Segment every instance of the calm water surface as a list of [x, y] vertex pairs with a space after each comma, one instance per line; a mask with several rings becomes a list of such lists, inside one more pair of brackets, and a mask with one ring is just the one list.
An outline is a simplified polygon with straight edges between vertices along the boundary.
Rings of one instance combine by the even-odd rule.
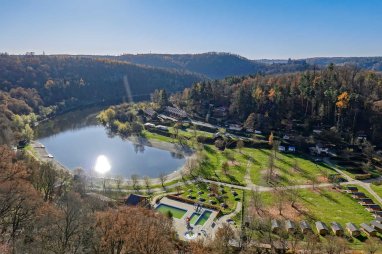
[[[46, 149], [62, 164], [71, 169], [80, 167], [89, 172], [94, 172], [94, 168], [97, 157], [101, 155], [105, 155], [110, 163], [111, 169], [107, 175], [129, 177], [134, 174], [141, 176], [157, 177], [162, 173], [168, 174], [181, 168], [185, 162], [185, 158], [181, 155], [173, 153], [169, 151], [147, 146], [133, 144], [131, 141], [122, 139], [118, 136], [111, 137], [103, 126], [95, 125], [95, 121], [89, 121], [90, 118], [83, 117], [79, 120], [75, 114], [73, 116], [67, 115], [60, 119], [56, 119], [43, 124], [39, 129], [39, 134], [40, 138], [37, 141], [45, 145]], [[71, 125], [70, 122], [76, 120], [75, 124]]]

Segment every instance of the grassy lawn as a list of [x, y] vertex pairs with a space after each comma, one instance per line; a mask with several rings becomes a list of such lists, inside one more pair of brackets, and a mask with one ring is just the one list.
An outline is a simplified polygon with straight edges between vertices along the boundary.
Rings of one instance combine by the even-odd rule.
[[[282, 185], [301, 184], [307, 184], [311, 183], [311, 178], [313, 177], [317, 178], [317, 182], [324, 182], [329, 174], [337, 173], [335, 171], [323, 164], [319, 164], [301, 156], [293, 154], [277, 153], [277, 159], [275, 159], [275, 171], [278, 176], [278, 183]], [[264, 179], [265, 171], [268, 167], [269, 156], [272, 151], [267, 149], [245, 149], [246, 154], [254, 159], [250, 169], [250, 173], [253, 183], [261, 185], [267, 185]]]
[[371, 184], [370, 186], [372, 189], [373, 190], [381, 197], [382, 197], [382, 185], [377, 185]]
[[[204, 145], [203, 155], [205, 155], [206, 160], [201, 164], [200, 173], [203, 177], [213, 180], [235, 184], [244, 185], [244, 178], [246, 171], [247, 159], [245, 155], [233, 149], [227, 149], [223, 152], [218, 150], [215, 146], [211, 145]], [[226, 163], [229, 165], [227, 173], [223, 171], [223, 164]]]
[[[219, 207], [221, 202], [224, 202], [229, 206], [221, 211], [225, 214], [227, 214], [235, 210], [238, 201], [242, 200], [242, 191], [237, 189], [232, 189], [228, 187], [223, 187], [217, 186], [218, 195], [222, 195], [224, 197], [220, 201], [214, 196], [210, 197], [209, 194], [213, 192], [208, 190], [208, 188], [210, 185], [204, 182], [196, 184], [190, 184], [182, 186], [182, 192], [181, 196], [185, 198], [189, 198], [189, 195], [195, 198], [195, 202], [202, 198], [206, 200], [202, 203], [211, 204], [209, 201], [212, 200], [217, 203], [213, 204]], [[235, 191], [237, 193], [237, 197], [233, 195], [232, 191]], [[198, 194], [201, 190], [202, 194]], [[220, 190], [224, 190], [223, 192]]]
[[[351, 222], [359, 226], [360, 223], [369, 222], [374, 219], [369, 212], [364, 209], [361, 205], [348, 194], [328, 188], [321, 188], [316, 190], [308, 189], [301, 189], [298, 191], [299, 197], [296, 206], [298, 207], [298, 211], [290, 206], [289, 202], [286, 203], [281, 216], [277, 215], [277, 219], [284, 220], [288, 218], [296, 221], [307, 220], [310, 224], [316, 233], [314, 222], [318, 221], [323, 221], [330, 227], [331, 222], [335, 221], [341, 224], [345, 230], [345, 225], [347, 222]], [[262, 192], [261, 195], [265, 210], [268, 211], [277, 209], [275, 194], [272, 192]], [[366, 238], [361, 236], [359, 239], [354, 238], [350, 238], [349, 243], [352, 249], [362, 249], [363, 242]], [[248, 207], [250, 200], [250, 191], [245, 191], [245, 207]]]

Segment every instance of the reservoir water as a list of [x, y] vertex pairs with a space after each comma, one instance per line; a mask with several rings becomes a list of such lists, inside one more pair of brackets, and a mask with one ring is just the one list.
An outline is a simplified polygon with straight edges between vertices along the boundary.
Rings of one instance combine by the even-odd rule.
[[80, 111], [82, 112], [74, 112], [63, 115], [42, 124], [38, 127], [38, 137], [37, 141], [44, 145], [49, 153], [53, 155], [56, 160], [68, 168], [73, 169], [80, 167], [89, 173], [96, 174], [94, 170], [97, 159], [102, 155], [106, 157], [110, 165], [110, 170], [106, 175], [112, 177], [121, 176], [127, 178], [134, 174], [140, 177], [148, 176], [153, 178], [158, 177], [161, 173], [168, 174], [180, 169], [185, 164], [185, 159], [182, 153], [176, 153], [154, 147], [134, 143], [118, 136], [113, 136], [108, 133], [107, 129], [95, 122], [95, 113]]

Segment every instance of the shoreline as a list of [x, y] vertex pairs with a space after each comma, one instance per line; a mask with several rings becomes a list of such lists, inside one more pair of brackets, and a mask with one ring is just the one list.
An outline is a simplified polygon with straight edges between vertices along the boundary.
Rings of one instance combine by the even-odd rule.
[[[157, 148], [163, 150], [179, 154], [182, 154], [185, 158], [185, 163], [180, 167], [174, 171], [166, 174], [166, 179], [165, 183], [172, 181], [177, 180], [181, 178], [181, 173], [184, 169], [188, 159], [192, 158], [194, 155], [194, 151], [190, 148], [181, 146], [177, 144], [165, 142], [157, 140], [149, 140], [149, 139], [137, 136], [133, 136], [125, 138], [135, 144], [140, 145]], [[54, 158], [48, 158], [49, 153], [45, 145], [35, 140], [30, 143], [36, 153], [38, 158], [37, 159], [41, 161], [49, 161], [53, 162], [58, 169], [67, 171], [72, 174], [73, 170], [66, 166], [61, 163]], [[97, 179], [116, 179], [116, 177], [106, 177], [96, 176], [96, 174], [88, 174], [89, 177]], [[161, 184], [160, 177], [150, 178], [151, 185], [156, 185]], [[132, 184], [132, 179], [123, 176], [123, 181], [128, 184]], [[139, 185], [144, 185], [144, 178], [139, 178], [138, 181]]]

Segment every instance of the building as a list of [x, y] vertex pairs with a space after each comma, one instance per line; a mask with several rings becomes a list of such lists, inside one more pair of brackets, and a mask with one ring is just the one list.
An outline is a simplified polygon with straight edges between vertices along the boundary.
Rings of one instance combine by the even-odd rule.
[[315, 223], [317, 231], [320, 235], [325, 235], [329, 234], [329, 230], [327, 226], [324, 222], [318, 221]]
[[290, 220], [286, 220], [285, 224], [285, 228], [288, 233], [294, 233], [296, 229], [295, 223], [294, 222]]
[[184, 110], [169, 106], [166, 106], [165, 111], [168, 114], [173, 117], [180, 119], [187, 118], [187, 114]]
[[350, 223], [346, 223], [346, 228], [350, 235], [354, 237], [358, 237], [360, 235], [360, 231], [355, 224], [348, 222]]
[[362, 192], [354, 192], [350, 194], [352, 195], [352, 197], [356, 199], [367, 198], [365, 194]]
[[274, 219], [272, 219], [271, 222], [271, 227], [272, 233], [273, 233], [277, 234], [280, 230], [280, 224], [278, 220]]
[[354, 186], [348, 186], [347, 185], [346, 190], [347, 193], [351, 193], [358, 192], [358, 188]]
[[308, 222], [305, 221], [301, 221], [300, 223], [300, 227], [303, 234], [311, 233], [312, 231], [312, 229]]
[[150, 205], [149, 198], [150, 197], [146, 196], [135, 194], [131, 193], [133, 194], [131, 194], [123, 199], [123, 203], [128, 206], [139, 206], [146, 207]]
[[144, 109], [143, 112], [148, 116], [152, 118], [156, 116], [157, 113], [152, 109], [150, 108], [146, 108], [148, 109]]
[[360, 224], [360, 227], [363, 232], [369, 236], [374, 237], [375, 237], [377, 232], [374, 228], [369, 225], [365, 223], [361, 223], [363, 224]]
[[371, 227], [372, 227], [377, 231], [380, 233], [382, 233], [382, 225], [380, 221], [375, 220], [371, 222]]
[[344, 235], [344, 231], [342, 227], [339, 223], [335, 222], [332, 222], [331, 224], [331, 228], [333, 232], [336, 236], [342, 236]]

